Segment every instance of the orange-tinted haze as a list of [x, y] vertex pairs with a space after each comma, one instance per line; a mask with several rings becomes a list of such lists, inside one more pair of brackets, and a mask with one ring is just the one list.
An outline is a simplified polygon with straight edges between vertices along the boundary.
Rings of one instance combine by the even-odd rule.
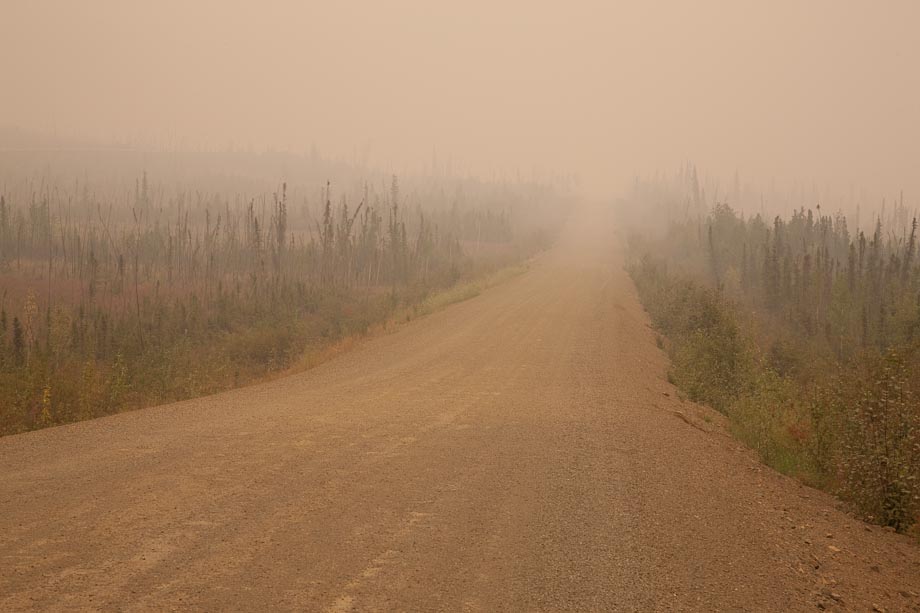
[[914, 0], [866, 1], [767, 0], [762, 1], [500, 2], [494, 0], [270, 1], [1, 0], [0, 9], [0, 124], [107, 139], [133, 139], [173, 146], [265, 146], [303, 151], [315, 144], [322, 151], [383, 164], [422, 167], [436, 155], [440, 164], [477, 172], [577, 172], [591, 191], [616, 188], [633, 174], [673, 169], [687, 159], [710, 171], [762, 180], [798, 178], [832, 184], [920, 194], [920, 3]]

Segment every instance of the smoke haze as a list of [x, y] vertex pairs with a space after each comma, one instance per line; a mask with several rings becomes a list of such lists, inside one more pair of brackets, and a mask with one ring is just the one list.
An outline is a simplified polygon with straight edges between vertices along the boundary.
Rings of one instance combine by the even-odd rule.
[[104, 140], [128, 140], [172, 147], [264, 147], [304, 151], [314, 145], [326, 153], [392, 167], [437, 167], [477, 173], [576, 173], [587, 190], [598, 194], [619, 188], [633, 175], [667, 171], [688, 160], [727, 177], [736, 170], [753, 181], [799, 180], [892, 191], [904, 188], [912, 198], [920, 191], [920, 36], [920, 4], [910, 1], [523, 2], [399, 0], [388, 2], [182, 2], [4, 0], [2, 7], [0, 124]]

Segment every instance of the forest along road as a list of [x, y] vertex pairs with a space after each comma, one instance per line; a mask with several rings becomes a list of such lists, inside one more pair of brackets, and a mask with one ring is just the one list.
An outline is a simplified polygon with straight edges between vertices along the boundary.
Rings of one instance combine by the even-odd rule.
[[597, 211], [574, 218], [554, 249], [540, 257], [527, 272], [476, 297], [401, 327], [308, 372], [218, 395], [0, 439], [0, 610], [199, 610], [432, 611], [799, 610], [920, 610], [920, 550], [911, 539], [860, 523], [837, 508], [833, 499], [765, 468], [728, 436], [710, 410], [680, 401], [666, 379], [666, 362], [625, 271], [609, 219]]

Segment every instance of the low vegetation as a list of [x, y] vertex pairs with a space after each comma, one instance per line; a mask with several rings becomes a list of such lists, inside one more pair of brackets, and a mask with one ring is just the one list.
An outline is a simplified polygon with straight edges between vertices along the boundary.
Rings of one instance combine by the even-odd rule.
[[546, 239], [530, 231], [515, 230], [511, 198], [525, 198], [524, 189], [468, 189], [445, 205], [444, 186], [433, 186], [404, 197], [395, 176], [384, 189], [364, 188], [354, 206], [327, 183], [318, 197], [293, 202], [286, 184], [266, 197], [247, 198], [221, 192], [205, 195], [153, 186], [145, 173], [127, 195], [99, 196], [85, 186], [67, 190], [43, 184], [0, 195], [0, 434], [15, 433], [109, 414], [121, 410], [196, 396], [237, 385], [304, 362], [303, 355], [351, 335], [361, 335], [400, 312], [428, 312], [440, 304], [463, 299], [453, 293], [478, 291], [477, 280], [519, 262], [545, 245]]
[[[879, 217], [871, 234], [849, 228], [845, 216], [800, 209], [788, 219], [765, 220], [759, 215], [746, 218], [722, 203], [704, 215], [672, 219], [666, 233], [631, 238], [631, 273], [654, 324], [667, 339], [664, 345], [672, 358], [671, 379], [690, 399], [707, 403], [728, 416], [737, 436], [757, 451], [768, 464], [842, 496], [866, 519], [904, 531], [920, 520], [920, 268], [916, 219], [885, 229]], [[891, 218], [904, 219], [903, 209]]]

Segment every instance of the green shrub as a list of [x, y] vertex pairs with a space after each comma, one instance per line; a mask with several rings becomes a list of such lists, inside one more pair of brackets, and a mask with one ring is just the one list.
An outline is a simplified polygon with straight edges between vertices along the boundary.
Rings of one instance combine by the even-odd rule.
[[718, 410], [725, 412], [731, 401], [741, 393], [751, 367], [751, 354], [732, 311], [720, 298], [717, 291], [669, 275], [664, 267], [645, 257], [639, 266], [631, 270], [643, 301], [655, 325], [671, 340], [669, 351], [672, 362], [671, 380], [687, 394], [691, 400], [708, 403]]
[[902, 530], [914, 523], [920, 514], [920, 396], [917, 392], [917, 381], [909, 366], [911, 361], [903, 354], [892, 351], [882, 357], [866, 358], [861, 366], [850, 369], [825, 391], [818, 421], [824, 431], [819, 455], [832, 455], [837, 473], [839, 492], [854, 504], [868, 519]]
[[917, 257], [918, 220], [908, 220], [906, 209], [885, 221], [877, 217], [873, 234], [850, 230], [845, 217], [800, 209], [787, 219], [740, 215], [722, 203], [705, 216], [679, 215], [661, 233], [629, 238], [631, 253], [643, 256], [629, 268], [656, 329], [667, 337], [672, 366], [667, 378], [692, 400], [705, 402], [727, 415], [735, 436], [757, 451], [768, 465], [838, 494], [868, 519], [903, 531], [920, 519], [920, 262]]

